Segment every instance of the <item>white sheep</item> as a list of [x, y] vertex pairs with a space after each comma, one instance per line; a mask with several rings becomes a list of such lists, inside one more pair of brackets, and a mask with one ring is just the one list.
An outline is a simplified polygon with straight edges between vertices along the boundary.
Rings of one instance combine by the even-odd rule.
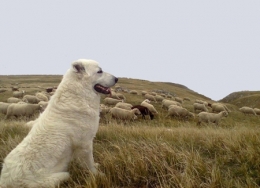
[[121, 109], [123, 108], [120, 108], [114, 107], [110, 109], [110, 112], [113, 118], [119, 119], [122, 120], [132, 120], [137, 119], [137, 116], [135, 115], [139, 115], [141, 114], [139, 110], [136, 108], [135, 108], [131, 110]]
[[150, 92], [150, 95], [156, 96], [158, 94], [155, 92]]
[[256, 108], [254, 108], [255, 113], [258, 115], [260, 115], [260, 109]]
[[163, 93], [161, 93], [160, 96], [161, 96], [165, 98], [166, 98], [166, 95]]
[[202, 121], [203, 122], [210, 123], [210, 122], [212, 123], [216, 123], [214, 124], [218, 125], [220, 121], [223, 117], [227, 117], [228, 116], [228, 112], [224, 111], [220, 112], [218, 114], [206, 112], [201, 112], [197, 115], [198, 119], [197, 125], [200, 125]]
[[41, 100], [35, 96], [33, 95], [26, 95], [23, 97], [23, 101], [26, 102], [27, 100], [28, 103], [35, 104], [39, 103]]
[[175, 101], [179, 102], [181, 105], [183, 103], [183, 99], [179, 97], [175, 97]]
[[169, 110], [168, 108], [168, 113], [166, 117], [171, 116], [175, 116], [183, 118], [190, 117], [196, 118], [195, 117], [195, 115], [191, 112], [190, 112], [185, 108], [175, 105], [170, 105]]
[[147, 99], [153, 102], [157, 102], [155, 96], [150, 94], [145, 94], [144, 98], [145, 96], [145, 99]]
[[7, 103], [17, 103], [23, 100], [20, 99], [15, 97], [11, 97], [7, 99]]
[[131, 106], [132, 108], [133, 106], [134, 105], [127, 103], [120, 102], [116, 104], [115, 107], [122, 108], [122, 109], [131, 110]]
[[47, 102], [49, 99], [45, 94], [38, 92], [38, 94], [37, 92], [35, 96], [39, 99], [39, 100]]
[[194, 110], [195, 113], [197, 110], [201, 111], [208, 112], [208, 110], [206, 106], [204, 105], [206, 104], [197, 103], [195, 103], [193, 104]]
[[0, 102], [0, 113], [5, 114], [7, 113], [8, 105], [9, 107], [10, 103]]
[[34, 113], [43, 111], [42, 110], [42, 105], [38, 104], [13, 104], [9, 105], [9, 106], [7, 110], [7, 113], [5, 117], [5, 119], [6, 119], [12, 116], [18, 117], [19, 116], [23, 116], [30, 117], [35, 114]]
[[169, 99], [174, 98], [171, 94], [170, 94], [166, 95], [166, 98], [171, 98]]
[[244, 106], [245, 107], [239, 108], [240, 111], [246, 115], [246, 114], [250, 114], [257, 115], [253, 108]]
[[163, 97], [166, 98], [166, 95], [162, 93], [159, 95]]
[[112, 107], [109, 107], [103, 104], [100, 104], [100, 117], [102, 118], [106, 117], [106, 116], [109, 112], [111, 108]]
[[124, 99], [122, 100], [126, 101], [126, 97], [121, 93], [117, 93], [117, 97], [118, 95], [119, 99]]
[[13, 97], [18, 98], [23, 98], [25, 91], [23, 90], [21, 91], [14, 91], [13, 93]]
[[45, 101], [41, 101], [37, 104], [40, 104], [42, 107], [42, 111], [43, 111], [47, 108], [48, 104], [49, 103]]
[[164, 100], [164, 99], [165, 98], [160, 95], [156, 95], [155, 97], [156, 101], [161, 102]]
[[139, 93], [135, 90], [132, 90], [128, 93], [136, 95]]
[[150, 101], [147, 99], [145, 99], [141, 104], [141, 106], [147, 107], [152, 114], [158, 114], [157, 110], [155, 108], [152, 104], [149, 104]]
[[183, 100], [184, 102], [184, 100], [189, 101], [191, 101], [190, 98], [186, 97], [184, 97]]
[[162, 102], [162, 108], [169, 109], [167, 108], [171, 105], [174, 105], [181, 106], [181, 104], [179, 102], [166, 99], [165, 98]]
[[111, 91], [110, 94], [110, 96], [108, 97], [116, 99], [120, 99], [120, 98], [115, 91]]
[[225, 111], [230, 112], [230, 111], [224, 104], [218, 103], [213, 103], [212, 105], [211, 103], [212, 112], [218, 112], [216, 113], [223, 111]]
[[121, 99], [116, 99], [108, 97], [107, 96], [104, 100], [104, 104], [109, 105], [115, 105], [119, 102], [125, 102]]
[[149, 92], [146, 91], [142, 91], [141, 93], [143, 96]]
[[207, 102], [203, 100], [197, 99], [196, 98], [195, 103], [204, 104], [206, 106], [208, 106], [208, 102]]

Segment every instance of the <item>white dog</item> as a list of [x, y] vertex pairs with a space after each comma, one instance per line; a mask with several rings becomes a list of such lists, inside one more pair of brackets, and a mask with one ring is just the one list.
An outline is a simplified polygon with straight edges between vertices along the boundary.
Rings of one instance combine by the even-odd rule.
[[46, 109], [34, 123], [31, 130], [21, 143], [7, 155], [4, 161], [0, 179], [0, 188], [19, 188], [23, 187], [30, 188], [49, 188], [57, 186], [60, 182], [69, 179], [68, 166], [73, 157], [79, 160], [82, 165], [87, 168], [93, 173], [98, 173], [93, 157], [93, 140], [98, 129], [99, 119], [100, 93], [106, 94], [110, 93], [110, 88], [119, 80], [112, 75], [102, 71], [97, 62], [90, 60], [81, 59], [73, 62], [71, 67], [64, 76], [55, 93], [51, 98]]

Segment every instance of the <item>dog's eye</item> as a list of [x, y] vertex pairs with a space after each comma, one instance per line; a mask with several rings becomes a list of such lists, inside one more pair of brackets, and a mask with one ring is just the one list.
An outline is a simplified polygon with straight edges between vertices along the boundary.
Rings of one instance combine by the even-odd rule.
[[96, 73], [104, 73], [102, 72], [104, 71], [100, 70]]

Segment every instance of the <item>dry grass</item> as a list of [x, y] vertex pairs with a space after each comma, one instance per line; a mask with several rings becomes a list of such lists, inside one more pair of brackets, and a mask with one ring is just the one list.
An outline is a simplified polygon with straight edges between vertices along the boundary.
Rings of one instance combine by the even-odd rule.
[[[78, 188], [103, 188], [135, 187], [192, 188], [203, 187], [207, 188], [216, 187], [221, 187], [225, 188], [232, 187], [240, 188], [249, 187], [260, 187], [260, 118], [253, 116], [243, 116], [234, 105], [228, 106], [233, 109], [229, 116], [221, 121], [220, 125], [216, 126], [212, 124], [208, 125], [197, 126], [196, 121], [190, 120], [185, 121], [171, 118], [165, 118], [166, 112], [160, 108], [160, 104], [154, 104], [159, 111], [159, 115], [153, 121], [138, 119], [138, 121], [127, 123], [118, 122], [109, 118], [107, 121], [101, 120], [99, 130], [94, 141], [94, 160], [100, 164], [100, 170], [106, 175], [95, 177], [89, 174], [87, 169], [83, 169], [76, 162], [72, 161], [69, 169], [71, 176], [69, 181], [64, 183], [59, 187]], [[5, 156], [25, 137], [29, 130], [23, 127], [25, 120], [12, 120], [8, 121], [0, 120], [0, 162], [2, 162]], [[193, 99], [200, 97], [196, 93], [186, 89], [181, 87], [177, 88], [169, 84], [161, 85], [158, 83], [149, 83], [146, 81], [140, 81], [148, 84], [147, 90], [157, 87], [164, 87], [171, 92], [177, 91], [179, 96], [188, 96]], [[125, 94], [129, 103], [139, 103], [143, 99], [139, 96]], [[131, 79], [125, 79], [120, 85], [127, 87], [134, 87], [133, 82], [139, 82]], [[188, 102], [183, 105], [189, 109], [193, 106]]]

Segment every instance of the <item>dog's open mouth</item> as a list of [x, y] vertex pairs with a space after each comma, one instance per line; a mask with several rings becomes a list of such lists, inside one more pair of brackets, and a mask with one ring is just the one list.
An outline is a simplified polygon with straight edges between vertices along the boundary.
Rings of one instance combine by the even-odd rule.
[[94, 87], [95, 90], [100, 93], [105, 94], [111, 94], [111, 91], [109, 87], [105, 87], [99, 84], [96, 84]]

